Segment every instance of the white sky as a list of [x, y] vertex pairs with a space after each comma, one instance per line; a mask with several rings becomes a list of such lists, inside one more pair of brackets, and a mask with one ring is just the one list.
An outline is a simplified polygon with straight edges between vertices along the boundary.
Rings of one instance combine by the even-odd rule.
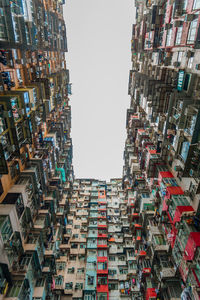
[[73, 163], [76, 178], [94, 178], [107, 180], [114, 177], [121, 177], [123, 165], [123, 154], [126, 135], [125, 125], [126, 117], [126, 110], [129, 106], [130, 99], [128, 95], [128, 85], [129, 71], [131, 67], [131, 35], [134, 11], [133, 4], [133, 0], [67, 0], [64, 9], [64, 14], [67, 28], [68, 50], [66, 57], [69, 70], [73, 96], [71, 96], [72, 116]]

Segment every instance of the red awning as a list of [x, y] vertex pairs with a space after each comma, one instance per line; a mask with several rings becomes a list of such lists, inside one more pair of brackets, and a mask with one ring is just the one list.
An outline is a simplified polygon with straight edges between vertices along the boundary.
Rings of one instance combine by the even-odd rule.
[[146, 256], [146, 251], [143, 250], [139, 252], [139, 256]]
[[116, 241], [115, 240], [115, 238], [111, 238], [107, 241], [112, 242]]
[[174, 177], [172, 173], [168, 171], [163, 171], [159, 172], [159, 175], [163, 178], [173, 178]]
[[134, 224], [135, 228], [142, 228], [142, 225], [138, 224]]
[[133, 213], [132, 216], [135, 217], [139, 217], [139, 214], [137, 213]]
[[156, 154], [157, 153], [156, 149], [152, 150], [152, 149], [147, 151], [151, 154]]
[[170, 186], [166, 188], [166, 189], [170, 196], [171, 195], [183, 195], [184, 193], [181, 187], [177, 186]]

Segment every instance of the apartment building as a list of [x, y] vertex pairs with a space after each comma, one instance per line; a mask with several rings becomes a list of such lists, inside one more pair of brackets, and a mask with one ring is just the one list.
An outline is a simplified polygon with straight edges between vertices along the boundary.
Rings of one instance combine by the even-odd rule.
[[123, 183], [131, 229], [135, 243], [134, 257], [136, 264], [136, 288], [131, 299], [189, 299], [196, 300], [200, 298], [200, 271], [199, 260], [200, 222], [199, 155], [200, 151], [199, 136], [199, 106], [200, 102], [199, 93], [199, 82], [200, 78], [199, 63], [199, 19], [200, 0], [181, 0], [145, 1], [135, 0], [136, 21], [133, 26], [131, 46], [132, 58], [132, 69], [129, 76], [128, 92], [130, 96], [130, 107], [127, 111], [127, 120], [126, 125], [127, 133], [124, 154]]
[[65, 55], [67, 48], [66, 32], [63, 17], [63, 7], [64, 1], [28, 1], [14, 1], [1, 0], [0, 5], [0, 124], [0, 299], [38, 299], [60, 299], [64, 291], [62, 287], [66, 264], [65, 247], [67, 216], [69, 208], [69, 199], [72, 194], [73, 171], [72, 160], [71, 119], [71, 110], [69, 97], [71, 90], [69, 72], [66, 68]]
[[131, 43], [132, 65], [129, 76], [128, 93], [131, 99], [126, 121], [127, 137], [125, 142], [123, 178], [113, 178], [108, 182], [95, 179], [74, 179], [72, 160], [71, 117], [70, 97], [71, 91], [69, 72], [66, 67], [65, 54], [67, 50], [66, 28], [63, 18], [63, 0], [15, 1], [0, 0], [0, 193], [0, 299], [15, 300], [82, 300], [118, 300], [122, 299], [133, 300], [153, 299], [174, 300], [183, 299], [196, 300], [200, 298], [200, 162], [200, 92], [200, 24], [200, 0], [135, 0], [136, 21], [133, 26]]
[[114, 178], [108, 182], [91, 179], [75, 179], [73, 185], [73, 195], [69, 202], [70, 209], [69, 212], [65, 245], [62, 245], [67, 254], [67, 265], [64, 277], [64, 290], [65, 296], [63, 299], [107, 300], [105, 299], [132, 299], [131, 293], [134, 280], [131, 275], [136, 276], [136, 265], [133, 260], [134, 250], [134, 243], [129, 229], [130, 225], [129, 219], [127, 215], [127, 205], [122, 188], [122, 179]]

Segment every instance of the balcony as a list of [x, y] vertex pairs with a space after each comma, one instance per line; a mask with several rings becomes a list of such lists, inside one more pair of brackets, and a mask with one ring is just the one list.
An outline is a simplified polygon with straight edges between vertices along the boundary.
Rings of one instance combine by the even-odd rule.
[[98, 258], [97, 265], [97, 274], [108, 274], [108, 262], [106, 257], [104, 258]]
[[47, 283], [45, 279], [38, 279], [36, 282], [34, 289], [33, 296], [33, 300], [38, 300], [36, 299], [40, 298], [40, 300], [44, 298], [45, 298], [47, 290]]
[[166, 300], [176, 299], [180, 299], [180, 296], [182, 292], [182, 289], [180, 280], [176, 279], [172, 279], [174, 280], [167, 280], [166, 283], [166, 287], [163, 287], [161, 290], [161, 294], [163, 295], [163, 299]]
[[97, 247], [100, 248], [107, 248], [108, 247], [107, 242], [107, 240], [105, 239], [99, 239], [98, 237], [97, 243]]
[[153, 251], [156, 252], [162, 251], [167, 252], [169, 251], [169, 246], [166, 242], [163, 234], [159, 234], [157, 235], [153, 235], [152, 239], [152, 243]]
[[46, 228], [46, 218], [44, 217], [37, 217], [35, 221], [34, 222], [34, 229], [38, 230], [42, 230]]
[[96, 212], [90, 211], [89, 218], [92, 219], [92, 218], [97, 219], [98, 217], [98, 213]]
[[93, 238], [95, 239], [88, 238], [87, 243], [87, 248], [90, 249], [96, 249], [97, 247], [97, 239]]
[[30, 283], [29, 283], [28, 279], [23, 280], [19, 280], [13, 281], [13, 283], [11, 287], [8, 290], [6, 297], [7, 300], [7, 298], [12, 299], [22, 299], [27, 300], [31, 298], [32, 298], [31, 295]]
[[[199, 251], [200, 243], [200, 232], [191, 232], [189, 235], [187, 243], [184, 251], [185, 253], [185, 259], [188, 261], [192, 261], [194, 258], [195, 254], [198, 248]], [[193, 247], [190, 246], [193, 245]]]
[[130, 285], [129, 280], [128, 282], [126, 278], [122, 279], [121, 275], [119, 279], [121, 281], [120, 284], [120, 296], [122, 297], [126, 296], [124, 297], [129, 297], [130, 293]]
[[98, 221], [98, 228], [107, 228], [107, 222], [105, 221], [100, 221], [102, 220]]
[[20, 234], [20, 233], [16, 231], [14, 232], [13, 232], [9, 239], [4, 242], [4, 249], [7, 256], [8, 262], [11, 266], [13, 263], [16, 259], [18, 255], [22, 255], [24, 251]]
[[31, 264], [32, 266], [32, 256], [31, 254], [28, 254], [24, 255], [20, 261], [20, 262], [15, 261], [15, 262], [12, 267], [12, 273], [15, 275], [23, 273], [25, 274], [32, 268]]
[[169, 256], [164, 255], [161, 255], [157, 256], [159, 263], [154, 266], [154, 267], [157, 277], [160, 281], [162, 280], [171, 279], [169, 278], [174, 278], [176, 274], [176, 269], [174, 267], [172, 262], [171, 261]]
[[27, 169], [20, 173], [20, 177], [18, 182], [16, 183], [18, 184], [22, 184], [26, 185], [27, 192], [31, 195], [33, 192], [35, 195], [35, 201], [34, 206], [38, 208], [39, 206], [39, 202], [40, 202], [38, 198], [39, 196], [39, 190], [37, 173], [35, 169]]
[[21, 193], [8, 193], [4, 199], [2, 203], [2, 204], [6, 205], [6, 204], [10, 205], [14, 205], [15, 206], [18, 217], [20, 219], [24, 211], [24, 205], [23, 198]]
[[25, 252], [27, 252], [27, 253], [36, 251], [37, 252], [40, 263], [42, 263], [44, 256], [44, 248], [42, 240], [41, 233], [39, 236], [30, 233], [28, 236], [27, 240], [24, 246]]
[[11, 221], [9, 215], [5, 216], [7, 215], [0, 215], [0, 229], [1, 235], [3, 242], [8, 242], [11, 237], [13, 233], [13, 229], [11, 223]]
[[107, 232], [104, 230], [100, 231], [98, 231], [98, 239], [105, 238], [109, 237], [107, 236]]
[[102, 292], [108, 292], [108, 278], [107, 276], [99, 275], [98, 274], [97, 281], [97, 293]]
[[194, 211], [193, 207], [190, 204], [190, 202], [189, 197], [186, 197], [182, 195], [172, 195], [171, 199], [167, 201], [169, 202], [166, 203], [169, 203], [168, 209], [169, 215], [170, 220], [175, 224], [176, 222], [180, 222], [182, 216], [193, 216], [195, 212]]
[[136, 275], [138, 270], [136, 261], [134, 261], [129, 263], [128, 264], [128, 274], [132, 276]]

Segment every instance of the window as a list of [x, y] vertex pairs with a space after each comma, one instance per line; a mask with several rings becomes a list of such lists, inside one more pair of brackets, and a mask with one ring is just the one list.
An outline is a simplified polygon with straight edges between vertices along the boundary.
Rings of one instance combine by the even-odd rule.
[[80, 225], [75, 225], [74, 228], [76, 229], [80, 229]]
[[94, 283], [94, 276], [88, 276], [88, 285], [93, 285]]
[[142, 193], [142, 198], [149, 198], [149, 194], [147, 193]]
[[62, 285], [63, 283], [63, 276], [60, 276], [59, 274], [59, 276], [55, 278], [55, 285]]
[[186, 141], [187, 142], [183, 142], [182, 144], [181, 153], [181, 157], [183, 158], [184, 162], [186, 161], [187, 157], [189, 151], [190, 143]]
[[29, 113], [30, 111], [30, 106], [29, 93], [28, 92], [24, 92], [24, 101], [26, 108], [26, 113]]
[[200, 9], [200, 0], [194, 0], [193, 9]]
[[15, 179], [13, 178], [19, 174], [19, 166], [18, 162], [14, 162], [10, 167], [9, 169], [10, 171], [10, 175], [11, 179]]
[[98, 244], [101, 245], [107, 245], [107, 240], [105, 239], [101, 239], [103, 240], [98, 240]]
[[77, 271], [77, 273], [82, 274], [84, 273], [84, 268], [78, 268]]
[[109, 261], [115, 261], [115, 256], [109, 256]]
[[4, 116], [4, 106], [2, 105], [0, 105], [0, 133], [4, 132], [7, 128], [8, 127], [7, 124], [6, 118], [4, 118], [3, 114]]
[[107, 300], [107, 294], [105, 293], [98, 293], [97, 298], [97, 300]]
[[[119, 256], [119, 260], [121, 261], [125, 261], [125, 256]], [[128, 244], [128, 243], [127, 242], [127, 244]]]
[[195, 57], [190, 57], [188, 60], [188, 68], [190, 68], [191, 69], [193, 64], [194, 58]]
[[181, 44], [181, 38], [182, 34], [183, 26], [179, 26], [181, 27], [178, 27], [176, 35], [176, 38], [175, 45], [177, 45]]
[[116, 273], [117, 275], [117, 270], [115, 269], [109, 269], [108, 272], [109, 275], [114, 276]]
[[191, 74], [186, 74], [184, 79], [184, 83], [183, 88], [186, 92], [187, 91], [189, 87], [191, 76]]
[[56, 269], [59, 270], [64, 270], [66, 265], [66, 263], [64, 262], [60, 262], [56, 263]]
[[12, 289], [9, 289], [7, 296], [8, 297], [18, 297], [20, 294], [21, 288], [22, 290], [23, 281], [19, 280], [18, 280], [16, 281], [15, 281], [11, 288]]
[[76, 259], [76, 255], [70, 255], [70, 258], [69, 258], [71, 261], [75, 261]]
[[166, 42], [166, 46], [170, 46], [171, 44], [172, 31], [172, 27], [171, 29], [167, 30], [167, 35]]
[[98, 285], [107, 285], [107, 277], [105, 276], [101, 277], [98, 277]]
[[180, 62], [181, 62], [184, 52], [183, 51], [179, 51], [177, 57], [177, 61]]
[[37, 287], [41, 287], [45, 285], [45, 279], [43, 278], [39, 279], [37, 279], [35, 287], [36, 286]]
[[192, 44], [194, 43], [196, 34], [197, 28], [198, 19], [193, 20], [190, 24], [190, 26], [187, 39], [187, 44]]
[[74, 267], [70, 268], [68, 268], [68, 274], [74, 274]]
[[82, 290], [83, 288], [83, 283], [76, 283], [75, 288], [75, 290]]
[[128, 252], [129, 256], [134, 256], [134, 251], [133, 250], [129, 250]]
[[73, 237], [73, 239], [76, 239], [80, 236], [78, 234], [74, 234]]
[[123, 268], [119, 268], [119, 272], [122, 276], [122, 274], [127, 274], [128, 273], [128, 269]]
[[10, 217], [8, 216], [1, 215], [0, 218], [0, 231], [2, 236], [3, 242], [6, 242], [11, 236], [13, 232], [12, 227], [10, 220]]
[[73, 288], [73, 282], [67, 282], [65, 285], [65, 289], [68, 290], [74, 289]]
[[162, 28], [161, 28], [159, 36], [159, 46], [162, 46], [163, 40], [164, 29]]
[[166, 243], [164, 239], [163, 235], [155, 235], [154, 234], [153, 239], [156, 245], [165, 245]]
[[85, 295], [84, 298], [84, 300], [95, 300], [97, 298], [95, 296], [91, 295]]
[[196, 123], [197, 115], [192, 115], [194, 116], [187, 116], [185, 128], [185, 131], [191, 135], [193, 135], [193, 134], [195, 127]]
[[6, 29], [5, 16], [3, 15], [4, 13], [3, 8], [0, 8], [0, 39], [3, 39], [7, 40], [7, 33]]
[[107, 262], [98, 262], [98, 270], [106, 270], [107, 268]]
[[[8, 169], [6, 161], [4, 156], [4, 152], [1, 142], [0, 145], [0, 174], [6, 174], [8, 173]], [[3, 192], [3, 187], [0, 179], [0, 196]]]
[[109, 290], [118, 290], [118, 284], [116, 283], [109, 283]]
[[107, 256], [107, 250], [98, 250], [98, 256], [101, 257]]
[[137, 269], [137, 265], [134, 261], [134, 263], [130, 263], [129, 266], [130, 270], [134, 270]]

